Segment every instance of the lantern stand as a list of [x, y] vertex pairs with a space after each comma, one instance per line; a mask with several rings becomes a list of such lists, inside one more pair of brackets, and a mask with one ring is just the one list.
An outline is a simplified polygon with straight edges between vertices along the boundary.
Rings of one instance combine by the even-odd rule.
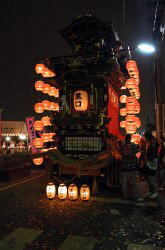
[[96, 176], [94, 176], [92, 186], [92, 194], [94, 194], [99, 193], [99, 189], [97, 181]]

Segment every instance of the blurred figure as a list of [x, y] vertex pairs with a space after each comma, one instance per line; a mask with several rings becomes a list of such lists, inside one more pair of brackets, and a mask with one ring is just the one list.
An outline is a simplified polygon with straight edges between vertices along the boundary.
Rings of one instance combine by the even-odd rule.
[[144, 200], [141, 197], [140, 192], [137, 184], [139, 172], [138, 174], [138, 160], [136, 156], [136, 155], [139, 151], [139, 145], [136, 144], [131, 142], [131, 136], [130, 134], [126, 134], [125, 137], [125, 143], [122, 145], [121, 150], [122, 160], [121, 167], [122, 183], [122, 187], [123, 195], [125, 199], [128, 199], [129, 197], [128, 183], [131, 184], [133, 192], [134, 197], [133, 198], [139, 202]]
[[157, 189], [156, 179], [156, 175], [158, 164], [158, 147], [159, 145], [157, 141], [153, 135], [149, 132], [147, 132], [144, 134], [145, 138], [145, 146], [143, 145], [142, 151], [142, 155], [140, 160], [140, 164], [141, 172], [145, 178], [148, 184], [149, 189], [149, 193], [147, 194], [151, 197], [149, 198], [155, 198], [158, 196]]
[[163, 137], [159, 137], [161, 138], [158, 138], [159, 145], [158, 152], [158, 164], [157, 177], [159, 190], [164, 190], [165, 188], [165, 139]]

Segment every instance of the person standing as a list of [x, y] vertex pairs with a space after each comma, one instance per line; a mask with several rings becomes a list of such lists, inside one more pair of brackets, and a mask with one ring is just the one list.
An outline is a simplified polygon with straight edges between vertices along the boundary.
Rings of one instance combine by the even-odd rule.
[[158, 164], [158, 150], [159, 144], [158, 144], [156, 139], [155, 138], [151, 133], [147, 132], [144, 134], [146, 141], [146, 150], [145, 154], [144, 163], [142, 167], [142, 171], [141, 171], [148, 184], [149, 189], [149, 193], [148, 194], [150, 198], [156, 198], [158, 195], [157, 190], [156, 175]]
[[125, 143], [122, 145], [121, 150], [122, 159], [121, 164], [121, 174], [123, 198], [128, 199], [129, 197], [128, 183], [132, 186], [133, 196], [134, 199], [138, 202], [144, 201], [143, 200], [143, 198], [141, 197], [137, 182], [138, 176], [139, 175], [138, 170], [138, 159], [136, 156], [136, 155], [139, 151], [139, 146], [136, 144], [131, 142], [131, 136], [130, 134], [126, 134], [125, 137]]

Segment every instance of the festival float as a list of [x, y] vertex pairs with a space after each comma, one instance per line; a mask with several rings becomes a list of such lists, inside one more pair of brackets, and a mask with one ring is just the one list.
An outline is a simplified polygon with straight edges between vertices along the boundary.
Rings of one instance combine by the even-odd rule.
[[[140, 106], [138, 102], [139, 95], [138, 83], [139, 75], [136, 65], [131, 64], [128, 53], [123, 52], [120, 41], [112, 25], [103, 22], [91, 15], [77, 17], [68, 27], [60, 31], [61, 36], [68, 42], [72, 49], [71, 55], [48, 58], [42, 58], [38, 60], [35, 66], [36, 80], [34, 87], [38, 96], [38, 102], [34, 105], [34, 109], [37, 114], [34, 123], [34, 130], [37, 138], [33, 138], [32, 145], [36, 150], [36, 153], [42, 154], [52, 162], [52, 172], [57, 178], [60, 176], [99, 176], [103, 173], [105, 174], [113, 168], [112, 164], [112, 160], [118, 160], [119, 156], [117, 148], [118, 142], [122, 140], [124, 134], [120, 128], [120, 123], [127, 133], [135, 134], [137, 126], [140, 126], [140, 122], [135, 115], [140, 111]], [[41, 159], [35, 160], [37, 164], [44, 161]], [[121, 122], [121, 116], [126, 118]], [[138, 136], [135, 136], [135, 140], [138, 140]], [[121, 109], [121, 104], [124, 105]]]

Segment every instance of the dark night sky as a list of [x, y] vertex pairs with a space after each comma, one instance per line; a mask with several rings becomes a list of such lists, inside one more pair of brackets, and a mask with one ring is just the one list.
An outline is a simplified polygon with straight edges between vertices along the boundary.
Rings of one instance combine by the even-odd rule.
[[[66, 55], [72, 53], [66, 42], [60, 36], [57, 31], [67, 26], [76, 16], [84, 14], [91, 13], [97, 16], [101, 21], [112, 22], [120, 38], [125, 46], [135, 47], [139, 42], [147, 40], [151, 41], [151, 36], [152, 24], [150, 20], [150, 10], [147, 6], [148, 0], [125, 0], [125, 22], [122, 17], [123, 13], [123, 0], [62, 0], [46, 1], [42, 2], [37, 0], [29, 1], [10, 0], [5, 2], [1, 9], [0, 21], [1, 29], [1, 52], [0, 65], [1, 73], [0, 96], [0, 108], [4, 108], [3, 117], [4, 120], [24, 120], [25, 117], [34, 115], [33, 106], [36, 100], [36, 94], [33, 87], [34, 83], [33, 71], [35, 58], [39, 56], [53, 56]], [[142, 114], [145, 123], [148, 115], [151, 122], [153, 120], [154, 87], [151, 73], [153, 69], [153, 56], [139, 55], [133, 53], [138, 62], [141, 74]]]

